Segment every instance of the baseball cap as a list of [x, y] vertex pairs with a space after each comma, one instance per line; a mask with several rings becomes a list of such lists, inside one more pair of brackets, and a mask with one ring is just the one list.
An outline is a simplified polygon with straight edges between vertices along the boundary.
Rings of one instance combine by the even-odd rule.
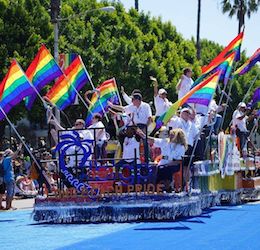
[[181, 111], [181, 113], [186, 112], [190, 113], [188, 114], [192, 114], [192, 113], [191, 109], [185, 107], [185, 109], [184, 107]]
[[142, 95], [139, 93], [134, 93], [132, 97], [132, 100], [136, 99], [141, 100], [142, 100]]
[[161, 88], [161, 90], [160, 88], [158, 92], [160, 96], [161, 94], [165, 93], [167, 94], [167, 91], [165, 89]]
[[246, 107], [246, 103], [242, 102], [241, 101], [238, 105], [238, 108], [245, 107]]

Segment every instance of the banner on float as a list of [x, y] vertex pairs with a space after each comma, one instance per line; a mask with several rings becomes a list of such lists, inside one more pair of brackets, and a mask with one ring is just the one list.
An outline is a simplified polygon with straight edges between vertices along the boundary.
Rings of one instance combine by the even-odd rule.
[[221, 176], [224, 180], [226, 174], [227, 175], [233, 175], [235, 171], [241, 170], [240, 169], [240, 154], [238, 149], [235, 143], [235, 137], [234, 137], [230, 135], [224, 134], [224, 132], [220, 132], [218, 136], [218, 143], [219, 163], [219, 169], [221, 172]]

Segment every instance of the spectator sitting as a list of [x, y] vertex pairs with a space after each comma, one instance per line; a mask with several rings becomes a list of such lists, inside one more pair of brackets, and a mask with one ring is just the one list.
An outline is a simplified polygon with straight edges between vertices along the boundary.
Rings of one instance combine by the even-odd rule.
[[37, 191], [35, 187], [34, 182], [28, 179], [27, 176], [23, 175], [16, 177], [16, 187], [18, 187], [19, 188], [15, 190], [19, 191], [15, 194], [26, 196], [24, 197], [33, 197], [37, 195]]

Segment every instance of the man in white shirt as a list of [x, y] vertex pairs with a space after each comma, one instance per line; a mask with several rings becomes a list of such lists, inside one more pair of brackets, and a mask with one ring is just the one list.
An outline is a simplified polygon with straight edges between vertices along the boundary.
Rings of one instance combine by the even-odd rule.
[[158, 91], [157, 84], [157, 79], [151, 76], [150, 75], [150, 79], [154, 82], [154, 103], [156, 111], [155, 116], [155, 121], [166, 111], [167, 111], [172, 104], [172, 102], [171, 102], [166, 98], [167, 92], [166, 90], [162, 88]]
[[236, 135], [239, 137], [240, 141], [240, 149], [242, 153], [243, 149], [247, 144], [247, 131], [248, 133], [247, 127], [247, 123], [255, 117], [256, 117], [257, 113], [257, 109], [254, 109], [249, 117], [247, 114], [249, 113], [250, 109], [251, 108], [247, 109], [246, 106], [247, 105], [243, 102], [240, 102], [237, 107], [237, 108], [234, 112], [232, 118], [233, 116], [233, 129], [237, 130], [236, 131]]
[[191, 87], [193, 83], [193, 80], [191, 78], [193, 72], [192, 71], [190, 67], [186, 67], [184, 70], [184, 74], [181, 77], [181, 78], [178, 83], [176, 87], [178, 94], [178, 100], [182, 98], [184, 96], [189, 92]]
[[[124, 112], [131, 117], [131, 119], [133, 123], [133, 125], [137, 125], [139, 128], [147, 130], [147, 127], [151, 124], [152, 120], [152, 113], [151, 108], [149, 104], [142, 101], [142, 95], [139, 93], [134, 93], [132, 99], [132, 104], [129, 105], [124, 107], [112, 104], [112, 103], [108, 101], [108, 106], [117, 110]], [[143, 140], [145, 155], [145, 161], [148, 162], [148, 147], [147, 140], [145, 139]]]

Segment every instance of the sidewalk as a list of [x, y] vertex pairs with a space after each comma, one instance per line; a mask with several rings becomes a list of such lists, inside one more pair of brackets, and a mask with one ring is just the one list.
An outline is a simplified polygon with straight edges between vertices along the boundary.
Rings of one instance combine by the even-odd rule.
[[[28, 198], [24, 199], [14, 199], [12, 203], [12, 207], [17, 208], [17, 210], [32, 210], [33, 208], [34, 202], [34, 198]], [[3, 201], [3, 206], [5, 206], [5, 201]]]

